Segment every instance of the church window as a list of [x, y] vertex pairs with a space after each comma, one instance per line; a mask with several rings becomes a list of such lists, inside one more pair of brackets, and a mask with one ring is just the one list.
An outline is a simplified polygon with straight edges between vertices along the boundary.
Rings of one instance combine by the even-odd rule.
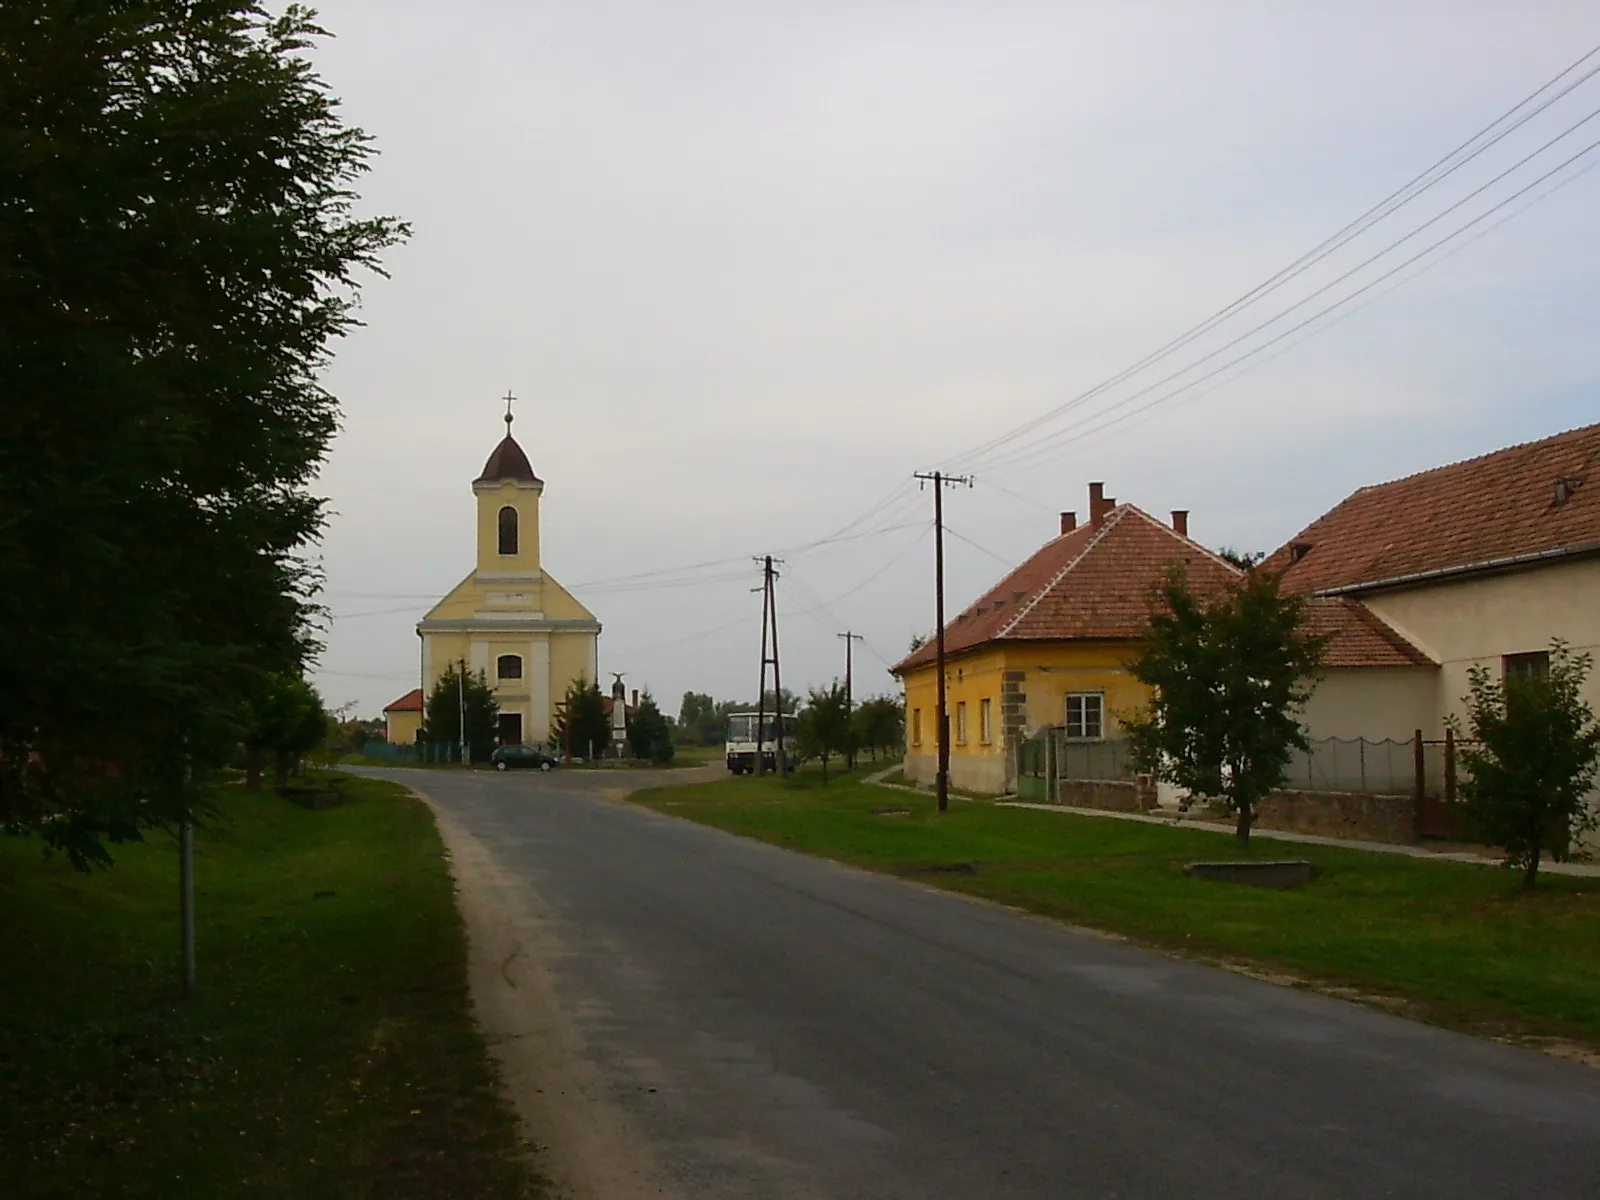
[[498, 656], [496, 664], [497, 678], [502, 680], [523, 678], [523, 660], [519, 655], [507, 654]]
[[507, 506], [499, 509], [498, 520], [498, 554], [503, 555], [514, 555], [518, 553], [518, 515], [515, 507]]

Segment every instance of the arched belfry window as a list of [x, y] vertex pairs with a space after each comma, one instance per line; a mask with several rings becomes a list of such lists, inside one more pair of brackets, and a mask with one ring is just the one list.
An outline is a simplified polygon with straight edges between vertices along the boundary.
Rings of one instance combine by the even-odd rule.
[[497, 678], [502, 680], [511, 679], [520, 679], [523, 675], [523, 661], [520, 656], [513, 654], [499, 655], [496, 662]]
[[518, 513], [514, 507], [507, 506], [500, 509], [498, 515], [498, 554], [503, 555], [514, 555], [518, 553]]

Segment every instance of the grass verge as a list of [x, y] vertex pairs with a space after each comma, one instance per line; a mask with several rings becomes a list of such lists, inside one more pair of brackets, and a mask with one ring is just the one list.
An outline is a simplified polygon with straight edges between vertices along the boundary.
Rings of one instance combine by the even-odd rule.
[[117, 848], [114, 869], [82, 876], [29, 840], [0, 838], [0, 961], [0, 1193], [12, 1198], [69, 1196], [528, 1197], [540, 1194], [469, 1007], [464, 934], [438, 836], [426, 808], [393, 784], [342, 776], [328, 781], [338, 801], [320, 812], [273, 794], [225, 790], [222, 822], [197, 837], [197, 931], [200, 995], [189, 1003], [176, 1000], [177, 861], [170, 838]]
[[744, 779], [639, 792], [632, 798], [665, 812], [793, 849], [911, 878], [1196, 956], [1283, 971], [1354, 998], [1393, 1000], [1411, 1015], [1493, 1036], [1561, 1039], [1600, 1048], [1600, 879], [1547, 876], [1532, 893], [1522, 893], [1513, 874], [1493, 867], [1437, 862], [1338, 848], [1255, 841], [1245, 858], [1309, 858], [1319, 871], [1312, 883], [1291, 892], [1196, 881], [1181, 873], [1187, 862], [1240, 858], [1232, 842], [1211, 832], [996, 806], [986, 802], [958, 802], [942, 817], [924, 795], [844, 779], [825, 787], [809, 768], [791, 781]]

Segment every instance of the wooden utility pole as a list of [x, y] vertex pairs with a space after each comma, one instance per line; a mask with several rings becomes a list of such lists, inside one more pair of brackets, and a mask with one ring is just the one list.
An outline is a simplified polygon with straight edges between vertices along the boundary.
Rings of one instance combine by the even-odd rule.
[[917, 473], [915, 477], [920, 481], [933, 484], [934, 496], [936, 544], [936, 664], [937, 711], [935, 716], [938, 751], [937, 757], [936, 790], [938, 812], [948, 812], [949, 734], [946, 698], [945, 660], [946, 656], [944, 605], [944, 571], [942, 509], [942, 494], [945, 486], [972, 485], [971, 476], [948, 476], [939, 471], [928, 473]]
[[763, 564], [763, 582], [761, 590], [763, 595], [760, 678], [758, 694], [754, 772], [758, 777], [764, 775], [765, 689], [767, 667], [769, 662], [768, 647], [769, 620], [773, 596], [772, 588], [773, 558], [769, 555], [760, 560]]
[[[761, 672], [758, 700], [755, 774], [764, 774], [765, 720], [765, 687], [767, 666], [771, 664], [775, 699], [777, 737], [775, 743], [775, 768], [781, 776], [786, 774], [781, 682], [778, 651], [778, 631], [774, 582], [779, 576], [774, 564], [782, 561], [767, 555], [755, 560], [763, 566], [763, 612]], [[768, 651], [770, 630], [770, 656]]]
[[845, 640], [846, 650], [846, 665], [845, 684], [847, 705], [846, 746], [847, 768], [854, 769], [855, 764], [855, 751], [852, 728], [853, 700], [852, 642], [857, 641], [864, 641], [864, 637], [847, 631], [836, 635]]

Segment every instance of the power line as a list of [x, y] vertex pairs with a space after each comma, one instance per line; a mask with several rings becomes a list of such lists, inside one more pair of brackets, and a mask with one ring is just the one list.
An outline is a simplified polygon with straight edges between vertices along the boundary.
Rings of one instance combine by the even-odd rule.
[[[1338, 325], [1394, 291], [1438, 266], [1543, 200], [1600, 166], [1600, 160], [1595, 160], [1508, 213], [1499, 220], [1425, 263], [1415, 271], [1341, 313], [1332, 320], [1265, 357], [1253, 359], [1240, 370], [1202, 391], [1181, 398], [1171, 407], [1181, 407], [1213, 394], [1240, 378], [1288, 353], [1310, 339]], [[1071, 444], [1082, 444], [1138, 416], [1149, 417], [1158, 405], [1187, 389], [1180, 390], [1088, 429], [1079, 437], [1070, 439]], [[1137, 428], [1146, 422], [1134, 421], [1130, 428]]]
[[1016, 567], [1016, 563], [990, 550], [955, 530], [946, 523], [944, 531], [951, 536], [995, 560], [1010, 569]]
[[977, 466], [985, 456], [1128, 379], [1200, 337], [1246, 307], [1279, 288], [1449, 176], [1599, 72], [1600, 66], [1592, 69], [1495, 135], [1492, 139], [1441, 172], [1440, 170], [1599, 52], [1598, 44], [1524, 99], [1351, 222], [1257, 286], [1127, 368], [1036, 417], [963, 453], [966, 460]]
[[[1544, 182], [1600, 147], [1598, 139], [1443, 237], [1358, 288], [1235, 358], [1136, 409], [1134, 413], [1145, 411], [1221, 374], [1314, 323], [1322, 317], [1341, 308], [1458, 237]], [[1030, 447], [990, 464], [990, 470], [1016, 467], [1052, 454], [1075, 439], [1070, 436], [1087, 422], [1102, 419], [1152, 390], [1147, 388], [1122, 399], [1074, 425], [1058, 431]], [[1553, 188], [1544, 195], [1554, 194]], [[1267, 321], [1257, 331], [1273, 321]]]

